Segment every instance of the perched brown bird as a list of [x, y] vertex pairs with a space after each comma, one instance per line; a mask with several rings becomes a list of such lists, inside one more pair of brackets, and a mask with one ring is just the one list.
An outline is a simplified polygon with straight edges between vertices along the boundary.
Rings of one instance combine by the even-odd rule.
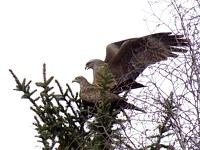
[[97, 84], [98, 74], [102, 72], [104, 64], [107, 63], [109, 72], [113, 74], [115, 79], [114, 83], [115, 89], [118, 88], [122, 89], [122, 91], [129, 89], [135, 89], [133, 88], [143, 87], [143, 85], [138, 83], [135, 81], [138, 76], [150, 65], [165, 60], [169, 57], [175, 57], [179, 56], [173, 52], [178, 52], [183, 53], [187, 52], [186, 47], [188, 44], [187, 40], [183, 38], [183, 35], [173, 35], [170, 31], [165, 33], [158, 33], [145, 36], [137, 38], [133, 38], [116, 42], [109, 44], [106, 48], [106, 56], [104, 61], [97, 59], [90, 60], [86, 65], [86, 69], [93, 69], [93, 73], [94, 79], [93, 84]]
[[[79, 95], [82, 100], [88, 103], [93, 104], [94, 104], [101, 99], [102, 95], [101, 96], [101, 91], [100, 87], [97, 86], [89, 83], [86, 78], [82, 76], [78, 76], [71, 82], [76, 82], [80, 84], [80, 90]], [[119, 97], [121, 96], [112, 93], [108, 91], [105, 91], [105, 95], [108, 99], [109, 101], [107, 102], [110, 102], [114, 108], [129, 109], [133, 109], [138, 111], [145, 112], [145, 111], [134, 105], [127, 102], [126, 101], [128, 100], [123, 97]]]

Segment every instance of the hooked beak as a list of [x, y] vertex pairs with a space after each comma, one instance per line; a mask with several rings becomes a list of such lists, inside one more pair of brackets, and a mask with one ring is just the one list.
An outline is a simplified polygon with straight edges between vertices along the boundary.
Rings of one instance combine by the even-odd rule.
[[72, 79], [72, 83], [77, 82], [77, 80], [75, 78], [73, 81]]
[[85, 70], [91, 69], [87, 66], [85, 66]]
[[86, 63], [85, 66], [85, 70], [87, 70], [91, 68], [91, 64], [90, 63]]

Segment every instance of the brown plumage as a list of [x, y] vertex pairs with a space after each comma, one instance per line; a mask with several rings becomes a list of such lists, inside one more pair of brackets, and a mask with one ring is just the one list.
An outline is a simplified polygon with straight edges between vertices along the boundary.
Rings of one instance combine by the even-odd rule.
[[158, 33], [136, 38], [129, 39], [109, 44], [106, 49], [106, 56], [104, 61], [98, 59], [94, 59], [86, 63], [86, 68], [89, 69], [89, 68], [93, 69], [94, 74], [94, 79], [93, 84], [96, 84], [98, 77], [98, 72], [102, 72], [103, 67], [105, 63], [107, 63], [109, 72], [113, 74], [115, 78], [115, 83], [116, 87], [126, 91], [128, 88], [132, 89], [140, 87], [143, 87], [143, 85], [136, 82], [135, 81], [138, 76], [150, 65], [165, 60], [169, 57], [175, 57], [179, 56], [173, 52], [184, 53], [188, 51], [185, 48], [188, 44], [187, 40], [181, 35], [173, 35], [170, 31], [165, 33]]
[[[100, 87], [97, 86], [89, 83], [86, 78], [82, 76], [78, 76], [71, 82], [76, 82], [80, 84], [80, 90], [79, 95], [82, 100], [88, 103], [93, 104], [94, 104], [101, 99], [102, 95], [101, 96], [101, 91]], [[126, 101], [128, 100], [123, 97], [119, 97], [121, 96], [112, 93], [108, 91], [104, 91], [105, 93], [105, 95], [109, 101], [106, 102], [110, 102], [114, 108], [128, 109], [132, 109], [137, 110], [142, 112], [146, 112], [145, 111], [141, 109], [134, 105], [127, 102]]]

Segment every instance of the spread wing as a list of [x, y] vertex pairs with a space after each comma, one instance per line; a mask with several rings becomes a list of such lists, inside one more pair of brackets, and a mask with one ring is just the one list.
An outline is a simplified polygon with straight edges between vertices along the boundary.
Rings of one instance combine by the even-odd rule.
[[[135, 80], [145, 69], [147, 67], [151, 64], [155, 64], [155, 63], [160, 61], [165, 60], [169, 57], [177, 57], [178, 55], [172, 52], [179, 52], [183, 53], [188, 51], [184, 49], [188, 44], [187, 40], [182, 37], [184, 36], [180, 35], [172, 35], [170, 31], [165, 33], [159, 33], [146, 36], [143, 37], [130, 39], [114, 43], [110, 44], [112, 45], [107, 46], [107, 53], [105, 61], [107, 61], [108, 65], [109, 68], [116, 78], [125, 80], [129, 80], [130, 79]], [[114, 47], [113, 49], [111, 48]]]
[[[124, 42], [132, 39], [125, 39], [127, 40], [124, 40], [120, 41], [113, 43], [112, 43], [108, 45], [107, 44], [106, 51], [106, 56], [104, 61], [105, 63], [109, 63], [117, 54], [119, 52], [120, 48]], [[134, 39], [136, 38], [132, 38], [133, 41], [133, 39]]]

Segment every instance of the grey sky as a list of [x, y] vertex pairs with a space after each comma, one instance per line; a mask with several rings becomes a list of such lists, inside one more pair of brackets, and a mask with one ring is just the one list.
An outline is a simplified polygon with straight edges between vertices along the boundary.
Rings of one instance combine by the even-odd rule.
[[0, 1], [0, 48], [1, 52], [0, 59], [1, 63], [0, 67], [1, 73], [1, 99], [0, 112], [1, 122], [0, 127], [1, 137], [1, 149], [32, 150], [41, 148], [35, 147], [38, 145], [37, 140], [34, 136], [36, 133], [32, 124], [33, 120], [33, 114], [31, 110], [29, 101], [24, 99], [20, 100], [21, 93], [13, 91], [15, 87], [15, 83], [7, 69], [12, 69], [20, 79], [26, 78], [33, 81], [32, 85], [38, 81], [42, 81], [42, 67], [43, 63], [47, 63], [47, 76], [53, 76], [61, 82], [63, 86], [68, 82], [76, 92], [79, 88], [77, 84], [71, 84], [72, 79], [78, 75], [84, 75], [90, 82], [92, 79], [92, 71], [84, 71], [84, 65], [89, 59], [96, 58], [104, 59], [105, 55], [105, 48], [107, 44], [120, 40], [133, 37], [143, 36], [152, 32], [154, 28], [150, 31], [143, 19], [147, 16], [148, 5], [146, 0], [135, 1], [131, 0], [103, 0], [99, 1], [89, 0], [60, 1], [44, 0], [38, 0], [30, 1], [20, 0], [16, 1], [12, 0]]

